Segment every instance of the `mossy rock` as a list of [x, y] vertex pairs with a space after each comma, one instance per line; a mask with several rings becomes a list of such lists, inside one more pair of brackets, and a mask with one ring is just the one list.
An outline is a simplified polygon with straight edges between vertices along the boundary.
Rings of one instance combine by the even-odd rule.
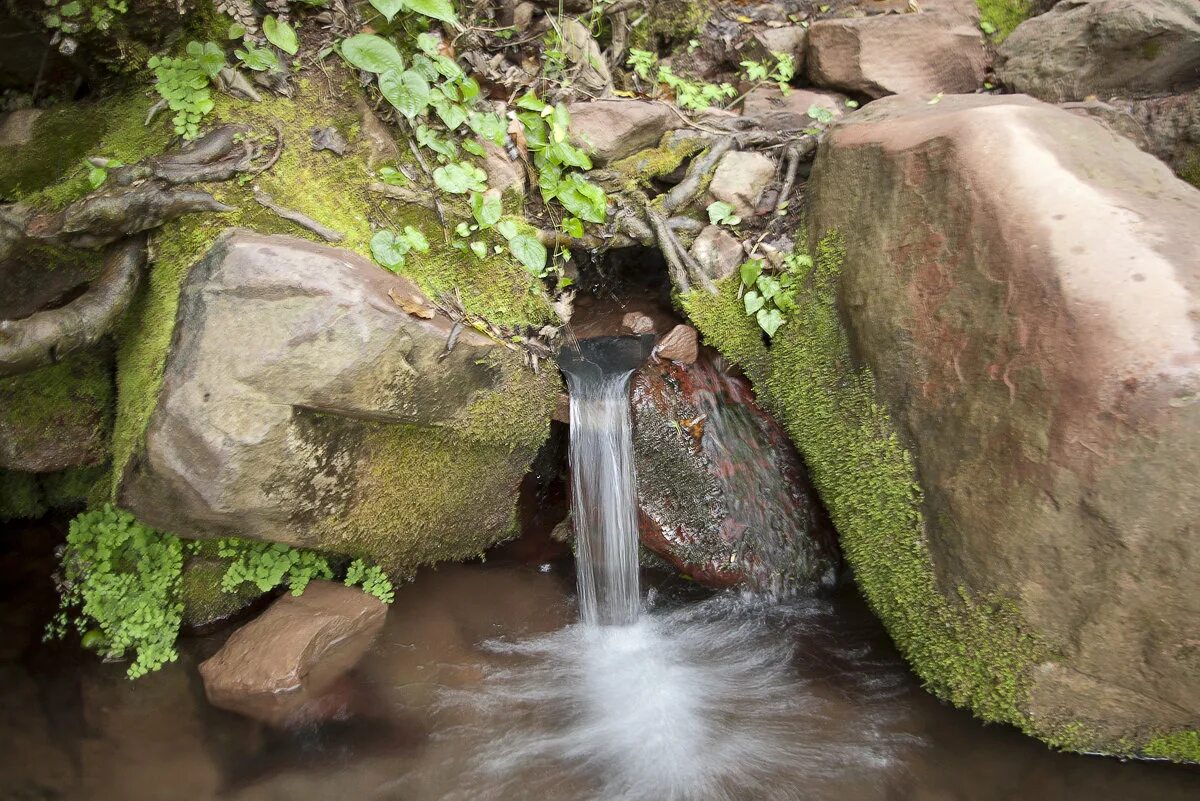
[[12, 377], [0, 379], [0, 468], [37, 473], [53, 472], [76, 466], [96, 465], [107, 461], [114, 400], [112, 349], [108, 345], [70, 355], [60, 362]]
[[192, 556], [184, 564], [179, 587], [179, 596], [184, 605], [182, 622], [186, 627], [201, 628], [229, 619], [246, 609], [264, 594], [254, 584], [244, 583], [232, 592], [223, 589], [221, 583], [228, 566], [227, 562], [218, 558], [202, 556]]

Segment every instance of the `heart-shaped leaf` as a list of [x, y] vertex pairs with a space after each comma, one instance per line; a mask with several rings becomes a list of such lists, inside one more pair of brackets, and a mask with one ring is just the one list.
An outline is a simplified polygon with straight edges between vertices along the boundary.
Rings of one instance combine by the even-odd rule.
[[380, 89], [385, 98], [407, 119], [412, 120], [423, 112], [429, 103], [430, 87], [426, 80], [412, 69], [401, 72], [391, 71], [385, 72], [379, 76]]
[[457, 18], [451, 0], [404, 0], [405, 6], [412, 10], [429, 17], [446, 22], [456, 22]]
[[769, 337], [773, 337], [780, 326], [784, 324], [785, 320], [781, 312], [777, 309], [761, 309], [756, 316], [757, 321], [760, 327]]
[[285, 20], [280, 20], [273, 16], [267, 16], [263, 22], [263, 31], [268, 41], [290, 55], [294, 55], [298, 52], [299, 44], [296, 32]]
[[344, 58], [354, 67], [372, 73], [380, 74], [390, 71], [402, 72], [405, 68], [404, 61], [400, 53], [391, 43], [379, 36], [371, 34], [359, 34], [342, 41], [341, 52]]
[[371, 5], [382, 14], [390, 22], [395, 16], [405, 5], [404, 0], [370, 0]]
[[537, 238], [527, 233], [519, 233], [509, 240], [509, 250], [525, 267], [532, 274], [539, 277], [544, 276], [546, 272], [547, 250]]
[[766, 302], [759, 293], [753, 290], [746, 293], [743, 298], [744, 305], [747, 315], [752, 315], [762, 309]]

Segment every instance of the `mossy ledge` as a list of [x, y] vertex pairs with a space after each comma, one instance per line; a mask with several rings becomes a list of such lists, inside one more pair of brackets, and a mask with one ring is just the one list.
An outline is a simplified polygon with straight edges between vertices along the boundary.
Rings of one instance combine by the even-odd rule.
[[799, 307], [767, 348], [754, 322], [741, 309], [736, 275], [723, 281], [716, 296], [697, 290], [682, 297], [683, 306], [707, 340], [745, 370], [763, 401], [783, 423], [806, 459], [815, 483], [835, 523], [846, 558], [854, 570], [860, 589], [928, 690], [987, 721], [1007, 723], [1044, 738], [1046, 734], [1023, 710], [1030, 668], [1049, 657], [1044, 646], [1029, 631], [1013, 602], [1002, 597], [974, 597], [962, 588], [939, 588], [925, 537], [922, 498], [910, 452], [901, 441], [887, 409], [878, 402], [872, 373], [853, 362], [847, 336], [839, 318], [836, 299], [844, 251], [839, 235], [830, 232], [819, 241], [814, 266], [798, 299]]

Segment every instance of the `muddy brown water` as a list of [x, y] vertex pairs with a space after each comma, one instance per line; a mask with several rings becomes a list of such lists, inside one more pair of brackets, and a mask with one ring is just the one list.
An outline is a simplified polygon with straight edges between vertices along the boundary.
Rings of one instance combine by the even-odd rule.
[[345, 719], [291, 733], [275, 732], [206, 704], [195, 665], [219, 646], [228, 632], [182, 640], [180, 661], [135, 683], [125, 680], [123, 665], [100, 664], [70, 645], [42, 645], [39, 629], [55, 603], [47, 577], [61, 526], [12, 527], [0, 542], [0, 617], [6, 633], [0, 646], [0, 799], [310, 801], [483, 799], [557, 801], [592, 799], [804, 799], [838, 801], [1086, 799], [1090, 801], [1194, 801], [1200, 797], [1200, 770], [1054, 753], [1009, 728], [985, 725], [925, 694], [852, 588], [829, 599], [767, 604], [708, 593], [649, 572], [648, 627], [599, 642], [575, 625], [574, 582], [569, 559], [540, 565], [498, 560], [426, 571], [398, 592], [384, 632], [373, 651], [346, 680]]

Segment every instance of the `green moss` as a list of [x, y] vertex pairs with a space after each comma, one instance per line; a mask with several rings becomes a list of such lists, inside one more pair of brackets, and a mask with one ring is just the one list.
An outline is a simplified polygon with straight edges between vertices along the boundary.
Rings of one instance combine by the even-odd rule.
[[45, 501], [36, 474], [0, 469], [0, 521], [35, 518], [42, 516], [46, 511]]
[[1011, 723], [1028, 730], [1032, 724], [1022, 711], [1029, 667], [1045, 658], [1041, 644], [1029, 634], [1014, 603], [1004, 598], [975, 598], [960, 588], [939, 588], [924, 534], [921, 491], [916, 481], [912, 457], [900, 440], [887, 410], [877, 400], [872, 372], [853, 363], [847, 336], [837, 315], [836, 292], [844, 253], [839, 238], [831, 234], [820, 241], [815, 266], [798, 298], [799, 306], [776, 336], [768, 352], [763, 348], [752, 319], [743, 314], [736, 297], [736, 276], [725, 280], [717, 297], [706, 297], [698, 290], [684, 298], [684, 305], [705, 337], [746, 370], [765, 404], [780, 418], [805, 457], [815, 483], [839, 533], [842, 548], [864, 595], [929, 690], [987, 720]]
[[1175, 762], [1200, 764], [1200, 730], [1183, 730], [1159, 736], [1149, 741], [1141, 751], [1148, 757], [1165, 759]]
[[677, 132], [671, 131], [664, 134], [657, 147], [644, 150], [612, 164], [611, 169], [619, 173], [627, 186], [649, 188], [653, 179], [665, 176], [676, 170], [685, 160], [694, 156], [705, 148], [704, 142], [691, 136], [680, 136]]
[[112, 416], [113, 390], [109, 351], [105, 349], [93, 350], [68, 355], [63, 361], [16, 376], [0, 379], [0, 430], [5, 436], [5, 448], [21, 452], [36, 451], [48, 441], [70, 436], [73, 449], [85, 441], [89, 450], [97, 454], [106, 452]]
[[349, 514], [339, 513], [316, 523], [319, 547], [373, 560], [395, 576], [410, 577], [420, 565], [478, 557], [489, 546], [515, 533], [515, 498], [513, 493], [549, 432], [549, 422], [561, 384], [556, 372], [544, 369], [539, 376], [521, 366], [516, 353], [497, 356], [508, 375], [503, 388], [477, 399], [459, 420], [446, 427], [364, 423], [356, 436], [362, 437], [355, 459], [360, 466]]
[[53, 473], [40, 476], [40, 481], [46, 505], [54, 509], [94, 508], [103, 504], [107, 497], [109, 469], [107, 463], [103, 465], [75, 467]]
[[90, 191], [84, 159], [90, 156], [100, 156], [132, 163], [161, 151], [169, 137], [166, 116], [162, 115], [150, 126], [145, 125], [145, 117], [153, 101], [143, 92], [131, 91], [100, 102], [66, 104], [47, 111], [35, 123], [33, 140], [23, 147], [0, 148], [0, 199], [23, 201], [46, 210], [56, 210]]
[[[228, 561], [208, 556], [194, 556], [185, 562], [179, 587], [179, 597], [183, 604], [182, 622], [187, 626], [201, 627], [229, 618], [247, 607], [263, 594], [253, 583], [243, 582], [235, 591], [229, 592], [222, 589], [221, 583], [228, 566]], [[214, 555], [216, 551], [215, 544], [204, 543]]]
[[691, 2], [687, 0], [658, 0], [645, 9], [646, 13], [640, 16], [640, 21], [632, 30], [630, 37], [630, 47], [664, 53], [680, 46], [686, 46], [689, 40], [696, 37], [713, 13], [712, 5], [702, 0]]
[[1200, 147], [1193, 147], [1182, 160], [1179, 169], [1176, 171], [1180, 178], [1198, 188], [1200, 188]]
[[991, 26], [994, 30], [992, 37], [995, 42], [1001, 42], [1022, 22], [1030, 17], [1032, 10], [1031, 0], [976, 0], [980, 12], [981, 22]]

